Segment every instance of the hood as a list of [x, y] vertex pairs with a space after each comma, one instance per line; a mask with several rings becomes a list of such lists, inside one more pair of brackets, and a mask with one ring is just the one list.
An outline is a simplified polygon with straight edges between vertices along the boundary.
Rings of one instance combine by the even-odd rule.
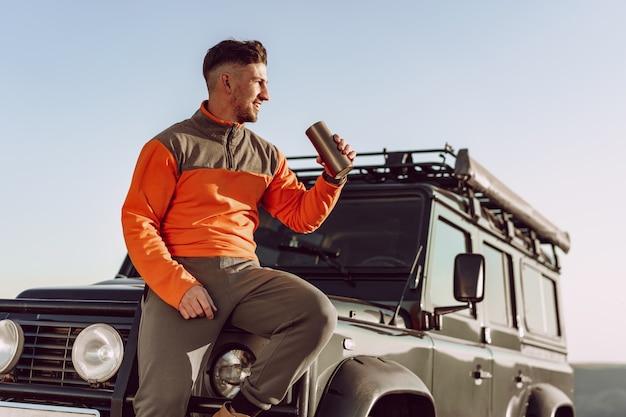
[[61, 287], [45, 287], [29, 289], [24, 291], [18, 295], [17, 299], [46, 299], [69, 300], [104, 300], [127, 301], [139, 301], [143, 293], [145, 283], [142, 279], [120, 278], [105, 281], [91, 285], [83, 286]]

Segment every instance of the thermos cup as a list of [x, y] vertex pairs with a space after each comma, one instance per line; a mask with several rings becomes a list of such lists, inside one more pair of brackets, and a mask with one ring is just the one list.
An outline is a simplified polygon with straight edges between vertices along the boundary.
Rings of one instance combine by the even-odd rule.
[[312, 143], [326, 167], [330, 175], [336, 179], [341, 179], [353, 168], [351, 160], [339, 150], [331, 132], [323, 121], [319, 121], [308, 128], [305, 133]]

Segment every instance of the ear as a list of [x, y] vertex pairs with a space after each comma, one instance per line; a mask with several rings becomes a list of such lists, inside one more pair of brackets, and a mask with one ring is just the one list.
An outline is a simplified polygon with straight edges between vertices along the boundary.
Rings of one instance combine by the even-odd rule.
[[230, 78], [230, 74], [226, 73], [222, 73], [220, 76], [220, 78], [221, 84], [226, 92], [230, 93], [231, 91], [231, 85]]

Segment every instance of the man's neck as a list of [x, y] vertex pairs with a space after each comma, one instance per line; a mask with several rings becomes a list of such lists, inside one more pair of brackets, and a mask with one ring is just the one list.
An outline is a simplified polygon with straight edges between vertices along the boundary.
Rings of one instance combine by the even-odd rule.
[[206, 104], [206, 109], [211, 115], [220, 120], [226, 122], [239, 124], [235, 119], [234, 115], [230, 114], [233, 113], [228, 109], [224, 107], [219, 105], [216, 101], [211, 101], [210, 99], [205, 102]]
[[202, 109], [206, 116], [219, 123], [226, 125], [235, 125], [242, 126], [244, 125], [221, 117], [212, 110], [211, 104], [209, 100], [202, 102]]

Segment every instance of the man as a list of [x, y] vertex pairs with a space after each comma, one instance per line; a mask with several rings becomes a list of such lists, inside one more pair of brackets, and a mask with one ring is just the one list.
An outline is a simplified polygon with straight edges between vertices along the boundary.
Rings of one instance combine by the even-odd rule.
[[[307, 369], [328, 341], [336, 325], [336, 312], [326, 296], [304, 280], [287, 273], [259, 267], [252, 235], [258, 223], [259, 204], [297, 233], [312, 232], [323, 222], [336, 203], [345, 179], [334, 179], [325, 171], [308, 191], [287, 167], [286, 160], [277, 148], [246, 128], [243, 123], [256, 121], [262, 103], [270, 98], [267, 86], [266, 51], [261, 42], [226, 40], [211, 48], [206, 54], [203, 69], [210, 97], [191, 118], [171, 126], [146, 144], [140, 154], [122, 213], [124, 236], [130, 257], [149, 288], [144, 298], [138, 350], [140, 385], [133, 402], [137, 417], [183, 416], [197, 375], [199, 361], [209, 350], [227, 319], [243, 330], [269, 338], [269, 342], [255, 362], [238, 395], [230, 402], [225, 403], [215, 416], [254, 416], [280, 402], [289, 388]], [[333, 135], [339, 150], [353, 161], [356, 153], [337, 135]]]

